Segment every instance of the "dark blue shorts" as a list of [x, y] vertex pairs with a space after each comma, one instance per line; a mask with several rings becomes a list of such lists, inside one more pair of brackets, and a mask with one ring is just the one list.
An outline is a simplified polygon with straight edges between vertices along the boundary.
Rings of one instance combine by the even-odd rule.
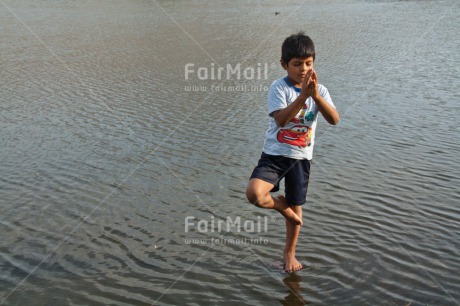
[[272, 184], [275, 185], [271, 192], [279, 191], [279, 183], [284, 177], [285, 181], [285, 196], [289, 205], [302, 205], [306, 203], [306, 198], [310, 173], [311, 162], [305, 159], [301, 160], [289, 158], [282, 156], [275, 156], [262, 153], [261, 157], [250, 178], [257, 178]]

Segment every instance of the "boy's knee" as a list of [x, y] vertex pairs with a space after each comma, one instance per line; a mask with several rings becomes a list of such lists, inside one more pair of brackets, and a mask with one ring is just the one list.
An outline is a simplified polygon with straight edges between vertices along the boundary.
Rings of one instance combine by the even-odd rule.
[[261, 201], [265, 198], [266, 195], [264, 194], [259, 190], [250, 185], [249, 184], [246, 190], [246, 196], [249, 202], [254, 205], [259, 206]]
[[248, 200], [251, 204], [255, 204], [257, 201], [257, 196], [252, 186], [248, 185], [246, 189], [246, 196]]

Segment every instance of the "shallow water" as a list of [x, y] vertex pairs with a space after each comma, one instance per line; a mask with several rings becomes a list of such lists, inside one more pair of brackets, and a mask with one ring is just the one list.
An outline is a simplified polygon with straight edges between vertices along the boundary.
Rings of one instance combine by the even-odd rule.
[[[460, 150], [460, 135], [455, 119], [460, 114], [458, 34], [460, 7], [458, 1], [266, 1], [262, 2], [142, 1], [4, 1], [0, 1], [1, 140], [0, 189], [0, 304], [5, 305], [302, 305], [307, 303], [330, 305], [458, 305], [460, 300], [460, 241], [460, 167], [457, 161]], [[308, 197], [297, 252], [306, 269], [290, 276], [278, 270], [284, 239], [284, 220], [272, 211], [260, 210], [245, 203], [244, 188], [260, 153], [267, 121], [264, 89], [284, 74], [277, 62], [282, 39], [299, 30], [304, 30], [314, 39], [318, 55], [315, 65], [321, 83], [327, 86], [342, 117], [339, 126], [331, 127], [320, 119]], [[216, 77], [219, 66], [254, 70], [254, 77]], [[193, 64], [194, 72], [185, 77], [186, 64]], [[241, 222], [240, 230], [231, 224]]]

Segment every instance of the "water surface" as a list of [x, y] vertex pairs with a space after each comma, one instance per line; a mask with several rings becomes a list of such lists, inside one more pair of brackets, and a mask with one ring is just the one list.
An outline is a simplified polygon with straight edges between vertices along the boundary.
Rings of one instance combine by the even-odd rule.
[[[460, 179], [459, 165], [460, 139], [456, 119], [460, 113], [458, 35], [459, 5], [458, 1], [213, 1], [14, 1], [0, 1], [1, 140], [0, 189], [0, 303], [4, 305], [304, 305], [459, 305]], [[276, 267], [283, 251], [284, 221], [275, 213], [247, 205], [243, 189], [259, 156], [267, 123], [265, 87], [285, 73], [278, 63], [283, 38], [300, 30], [306, 31], [316, 43], [318, 80], [328, 88], [341, 115], [340, 125], [332, 127], [319, 120], [311, 181], [297, 253], [306, 269], [290, 276]], [[209, 69], [221, 67], [267, 67], [259, 78], [200, 79], [197, 73], [185, 78], [185, 65]], [[247, 227], [218, 230], [217, 223], [229, 220]]]

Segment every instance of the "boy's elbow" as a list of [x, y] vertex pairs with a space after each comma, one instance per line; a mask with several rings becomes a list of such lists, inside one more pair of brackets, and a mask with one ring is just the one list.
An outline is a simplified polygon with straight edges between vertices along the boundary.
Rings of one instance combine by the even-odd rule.
[[286, 123], [280, 120], [275, 115], [274, 120], [277, 126], [282, 128], [283, 127], [288, 123]]
[[276, 125], [281, 128], [282, 128], [287, 124], [284, 124], [281, 122], [275, 120]]
[[329, 118], [328, 122], [332, 125], [336, 125], [338, 124], [340, 120], [340, 116], [338, 112], [336, 110], [334, 114], [333, 112]]
[[338, 118], [333, 118], [331, 122], [330, 123], [330, 124], [335, 126], [336, 125], [339, 123], [340, 119], [340, 117], [336, 117]]

